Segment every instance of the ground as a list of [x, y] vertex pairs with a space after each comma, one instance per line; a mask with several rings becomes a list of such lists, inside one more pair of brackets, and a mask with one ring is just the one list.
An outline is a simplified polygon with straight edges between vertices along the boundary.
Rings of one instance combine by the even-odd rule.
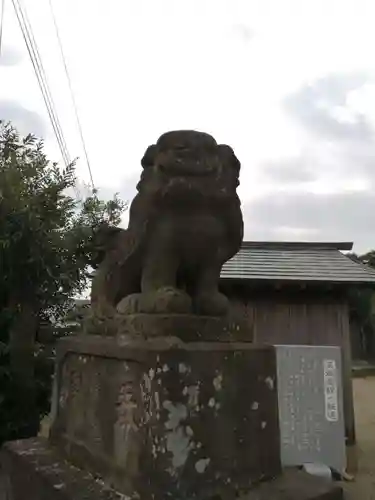
[[366, 378], [354, 378], [353, 385], [355, 406], [356, 428], [358, 447], [358, 456], [359, 468], [353, 483], [345, 483], [344, 487], [346, 492], [345, 500], [375, 500], [375, 377], [370, 377]]
[[[357, 378], [353, 379], [353, 385], [355, 406], [357, 439], [358, 443], [358, 454], [359, 468], [354, 481], [344, 483], [344, 488], [346, 493], [345, 500], [375, 500], [375, 377], [370, 377], [366, 378]], [[47, 436], [49, 424], [48, 417], [42, 424], [42, 434]]]

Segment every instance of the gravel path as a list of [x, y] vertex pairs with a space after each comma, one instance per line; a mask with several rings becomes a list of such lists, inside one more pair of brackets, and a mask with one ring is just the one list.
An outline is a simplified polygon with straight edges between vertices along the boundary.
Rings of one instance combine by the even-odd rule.
[[345, 500], [375, 500], [375, 377], [363, 378], [353, 379], [353, 384], [355, 407], [356, 425], [356, 429], [358, 448], [358, 453], [359, 469], [353, 482], [344, 484], [344, 488], [346, 492]]

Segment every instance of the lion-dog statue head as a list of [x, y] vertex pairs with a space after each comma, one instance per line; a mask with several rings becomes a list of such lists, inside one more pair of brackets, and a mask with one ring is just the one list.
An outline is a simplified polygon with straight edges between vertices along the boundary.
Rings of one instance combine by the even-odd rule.
[[205, 133], [193, 131], [174, 131], [163, 134], [155, 144], [148, 147], [142, 159], [141, 164], [144, 169], [137, 187], [138, 192], [152, 197], [152, 202], [162, 206], [177, 203], [180, 207], [184, 203], [191, 205], [203, 203], [224, 204], [231, 203], [236, 196], [236, 189], [239, 183], [240, 163], [229, 146], [225, 145], [218, 145], [213, 137]]

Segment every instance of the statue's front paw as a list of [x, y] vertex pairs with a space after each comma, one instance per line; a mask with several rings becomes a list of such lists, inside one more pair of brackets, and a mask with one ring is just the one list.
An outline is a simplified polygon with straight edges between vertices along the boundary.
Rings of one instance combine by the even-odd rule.
[[122, 299], [117, 306], [117, 312], [121, 315], [125, 315], [141, 313], [152, 314], [187, 314], [192, 312], [192, 301], [189, 295], [182, 291], [171, 287], [165, 287], [151, 292], [135, 294], [130, 295]]
[[194, 299], [194, 310], [196, 314], [207, 316], [224, 316], [228, 313], [229, 307], [229, 302], [226, 296], [218, 292], [212, 293], [202, 293], [197, 295]]
[[127, 296], [122, 299], [118, 304], [116, 310], [117, 308], [117, 313], [125, 315], [139, 313], [142, 308], [142, 303], [143, 295], [139, 293], [135, 293]]
[[192, 309], [192, 301], [189, 295], [182, 291], [171, 287], [159, 288], [154, 292], [149, 292], [145, 297], [143, 304], [143, 312], [163, 314], [182, 314], [191, 313]]

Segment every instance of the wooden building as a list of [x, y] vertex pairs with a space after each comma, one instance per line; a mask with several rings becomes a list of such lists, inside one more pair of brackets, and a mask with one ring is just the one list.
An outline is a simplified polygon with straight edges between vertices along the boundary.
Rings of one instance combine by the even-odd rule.
[[221, 277], [221, 288], [231, 299], [233, 311], [246, 319], [252, 332], [254, 341], [258, 343], [279, 344], [298, 344], [322, 346], [338, 346], [342, 347], [345, 425], [348, 445], [355, 444], [355, 432], [351, 374], [351, 351], [348, 297], [348, 291], [353, 287], [369, 286], [375, 288], [375, 270], [364, 265], [356, 263], [341, 252], [352, 250], [352, 243], [244, 242], [238, 254], [224, 265]]

